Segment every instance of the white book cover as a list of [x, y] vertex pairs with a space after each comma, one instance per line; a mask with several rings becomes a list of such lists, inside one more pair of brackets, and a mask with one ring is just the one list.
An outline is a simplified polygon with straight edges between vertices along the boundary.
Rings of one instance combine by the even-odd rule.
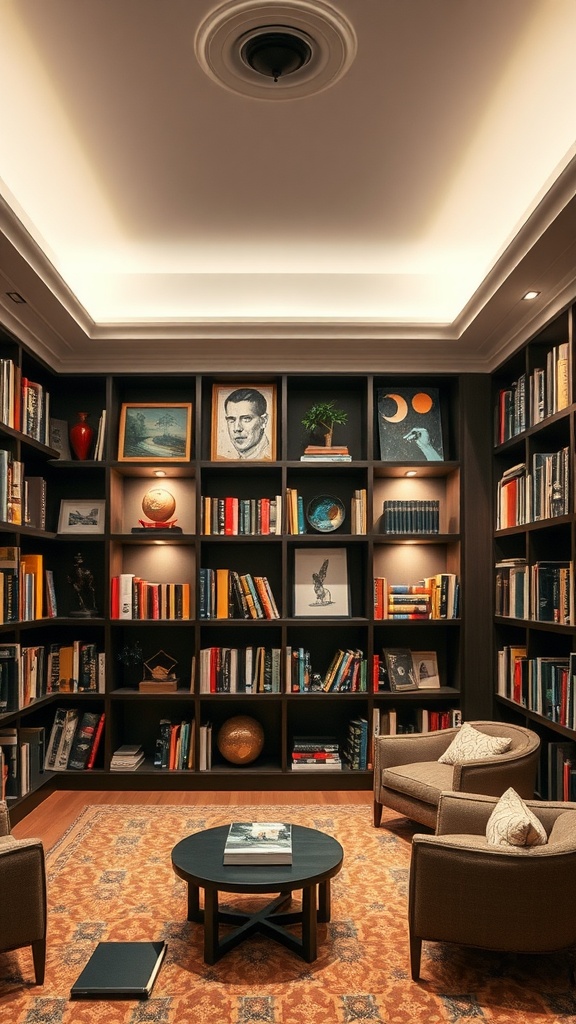
[[230, 827], [225, 846], [223, 864], [292, 864], [292, 824], [273, 822], [233, 822]]

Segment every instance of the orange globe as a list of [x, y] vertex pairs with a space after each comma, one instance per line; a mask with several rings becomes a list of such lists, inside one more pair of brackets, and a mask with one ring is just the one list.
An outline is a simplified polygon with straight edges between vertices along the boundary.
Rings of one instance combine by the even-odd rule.
[[234, 764], [248, 764], [255, 760], [262, 751], [264, 743], [264, 731], [260, 723], [254, 718], [244, 715], [230, 717], [219, 729], [216, 742], [219, 751], [226, 760]]

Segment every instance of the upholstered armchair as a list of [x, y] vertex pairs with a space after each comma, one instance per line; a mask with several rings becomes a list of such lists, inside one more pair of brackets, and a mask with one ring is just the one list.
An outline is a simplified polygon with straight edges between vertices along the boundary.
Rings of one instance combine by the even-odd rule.
[[435, 829], [438, 803], [442, 791], [458, 791], [500, 796], [511, 786], [524, 798], [533, 798], [539, 753], [540, 739], [534, 732], [523, 727], [506, 723], [477, 721], [469, 723], [474, 729], [491, 737], [511, 739], [510, 749], [505, 752], [452, 765], [440, 763], [438, 758], [445, 753], [459, 731], [455, 728], [426, 733], [376, 737], [374, 747], [374, 824], [377, 828], [381, 824], [382, 807], [386, 806], [419, 823]]
[[490, 845], [486, 837], [487, 823], [499, 799], [495, 797], [457, 793], [443, 793], [439, 800], [436, 835], [416, 834], [413, 839], [409, 887], [409, 921], [411, 972], [413, 980], [419, 980], [422, 940], [447, 942], [496, 951], [538, 953], [567, 949], [576, 943], [576, 803], [524, 801], [543, 826], [547, 836], [547, 844], [527, 847]]
[[11, 835], [8, 810], [5, 802], [0, 802], [0, 951], [5, 952], [31, 944], [36, 983], [43, 984], [45, 971], [47, 914], [46, 909], [46, 883], [44, 849], [39, 839], [17, 839]]

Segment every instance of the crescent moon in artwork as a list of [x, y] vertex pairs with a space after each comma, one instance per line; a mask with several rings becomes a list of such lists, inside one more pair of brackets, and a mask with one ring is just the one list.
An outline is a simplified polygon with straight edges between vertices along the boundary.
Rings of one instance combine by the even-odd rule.
[[393, 415], [389, 416], [382, 414], [384, 419], [389, 422], [400, 422], [405, 419], [408, 411], [407, 401], [400, 395], [392, 393], [384, 396], [385, 399], [390, 399], [395, 402], [397, 407], [396, 411]]

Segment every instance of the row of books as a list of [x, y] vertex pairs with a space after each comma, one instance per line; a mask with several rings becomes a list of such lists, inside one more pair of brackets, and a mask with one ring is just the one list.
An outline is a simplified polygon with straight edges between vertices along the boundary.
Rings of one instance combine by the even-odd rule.
[[45, 731], [43, 727], [11, 727], [0, 730], [0, 799], [9, 800], [23, 797], [38, 787], [43, 780], [45, 751]]
[[413, 709], [413, 720], [404, 719], [399, 721], [397, 709], [392, 708], [382, 709], [376, 706], [372, 712], [372, 730], [373, 736], [384, 735], [396, 735], [411, 732], [423, 733], [458, 727], [462, 724], [462, 714], [459, 708], [431, 709], [422, 707]]
[[523, 373], [507, 387], [500, 389], [496, 409], [495, 435], [497, 444], [501, 444], [570, 405], [572, 401], [571, 384], [572, 379], [570, 345], [566, 342], [550, 348], [547, 353], [545, 366], [536, 367], [529, 374]]
[[248, 646], [244, 648], [212, 647], [201, 649], [199, 661], [199, 693], [254, 693], [281, 692], [282, 669], [281, 660], [282, 653], [280, 648], [269, 648], [262, 646]]
[[263, 535], [280, 534], [282, 530], [282, 498], [280, 494], [274, 497], [244, 498], [229, 496], [220, 498], [202, 495], [201, 502], [201, 534], [206, 535]]
[[404, 620], [447, 619], [459, 618], [460, 612], [460, 584], [456, 574], [441, 572], [412, 584], [390, 584], [386, 577], [376, 576], [373, 581], [374, 607], [374, 616], [376, 620], [396, 619]]
[[159, 735], [157, 739], [154, 757], [154, 767], [170, 770], [185, 770], [194, 768], [195, 748], [195, 725], [194, 720], [185, 720], [175, 723], [168, 719], [161, 719], [159, 727]]
[[121, 573], [111, 578], [110, 616], [114, 619], [130, 619], [176, 620], [189, 619], [191, 615], [191, 583], [158, 583], [145, 580], [132, 573]]
[[24, 462], [15, 458], [11, 452], [0, 448], [0, 520], [16, 525], [25, 525], [40, 529], [46, 529], [46, 480], [40, 476], [26, 475]]
[[5, 643], [0, 646], [0, 714], [13, 712], [23, 708], [47, 694], [59, 692], [105, 692], [105, 662], [104, 653], [99, 651], [96, 644], [77, 640], [70, 644], [26, 645], [19, 643]]
[[576, 654], [572, 653], [564, 657], [552, 656], [529, 656], [526, 645], [506, 645], [498, 651], [497, 670], [497, 690], [498, 694], [549, 719], [549, 720], [571, 729], [576, 729]]
[[229, 568], [201, 568], [199, 572], [199, 618], [211, 619], [215, 618], [222, 619], [239, 618], [268, 619], [279, 618], [279, 610], [267, 577], [254, 575], [247, 573], [241, 574]]
[[528, 566], [526, 558], [519, 557], [498, 561], [495, 566], [495, 612], [497, 616], [570, 625], [574, 623], [574, 603], [572, 578], [573, 574], [571, 561], [540, 561]]
[[78, 708], [56, 708], [54, 720], [46, 750], [44, 766], [45, 771], [86, 770], [94, 768], [96, 758], [101, 741], [105, 722], [105, 713], [88, 711], [81, 712]]
[[550, 453], [533, 453], [531, 463], [531, 472], [527, 472], [527, 466], [525, 462], [514, 465], [504, 472], [497, 485], [496, 530], [505, 529], [568, 514], [570, 507], [570, 487], [569, 448], [565, 447], [556, 452]]
[[576, 742], [567, 740], [549, 742], [547, 746], [547, 784], [545, 788], [544, 797], [553, 801], [576, 801]]
[[325, 692], [367, 692], [367, 660], [364, 656], [363, 651], [359, 649], [337, 649], [324, 676], [322, 688]]
[[383, 517], [382, 524], [383, 532], [387, 534], [435, 534], [439, 533], [440, 507], [440, 501], [436, 499], [421, 500], [417, 499], [400, 500], [392, 499], [383, 501]]
[[17, 545], [0, 546], [0, 623], [15, 621], [27, 621], [42, 618], [44, 613], [44, 599], [45, 577], [42, 554], [23, 553]]
[[21, 368], [8, 358], [1, 358], [0, 363], [0, 421], [9, 427], [24, 434], [45, 445], [49, 446], [50, 393], [40, 384], [22, 375]]

